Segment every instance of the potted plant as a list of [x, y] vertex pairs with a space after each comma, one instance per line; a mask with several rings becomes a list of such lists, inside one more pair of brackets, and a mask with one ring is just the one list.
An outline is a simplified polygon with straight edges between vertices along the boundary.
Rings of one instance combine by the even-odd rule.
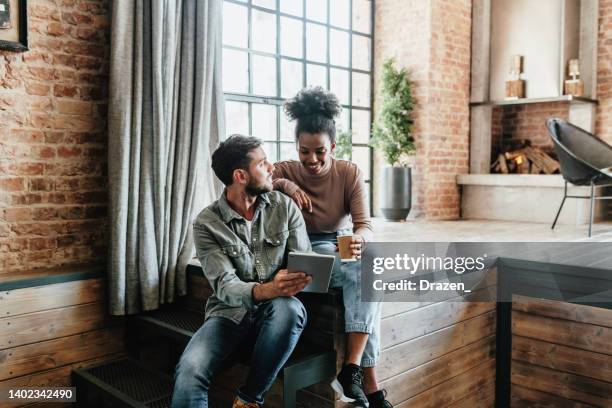
[[411, 168], [401, 163], [402, 156], [414, 153], [416, 149], [412, 132], [414, 123], [413, 114], [416, 103], [412, 93], [413, 89], [413, 84], [406, 69], [395, 69], [395, 60], [389, 59], [384, 63], [382, 73], [382, 104], [378, 120], [373, 125], [370, 146], [381, 150], [387, 162], [391, 166], [383, 169], [381, 210], [387, 220], [405, 220], [411, 210]]

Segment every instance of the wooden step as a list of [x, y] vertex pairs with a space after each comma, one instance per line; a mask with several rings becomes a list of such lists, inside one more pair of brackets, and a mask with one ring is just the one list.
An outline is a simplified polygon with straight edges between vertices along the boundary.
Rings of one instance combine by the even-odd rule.
[[117, 361], [88, 368], [74, 370], [72, 374], [73, 383], [79, 392], [77, 398], [80, 406], [97, 406], [138, 407], [164, 407], [169, 406], [170, 399], [172, 392], [173, 382], [171, 377], [146, 368], [136, 361], [131, 359], [123, 359]]
[[[197, 330], [201, 327], [204, 322], [204, 314], [200, 312], [174, 307], [168, 307], [134, 317], [134, 324], [142, 328], [147, 329], [156, 334], [171, 338], [185, 344], [186, 345]], [[319, 364], [326, 364], [333, 355], [335, 367], [335, 351], [324, 348], [306, 341], [302, 339], [298, 344], [291, 357], [285, 365], [281, 374], [288, 368], [292, 368], [298, 365]], [[243, 363], [247, 356], [241, 355]]]
[[[173, 379], [169, 376], [150, 369], [132, 359], [128, 358], [84, 369], [77, 369], [72, 372], [72, 380], [78, 391], [77, 399], [79, 406], [96, 408], [103, 407], [163, 408], [170, 407], [173, 384]], [[218, 401], [209, 401], [209, 407], [214, 408], [221, 406]]]

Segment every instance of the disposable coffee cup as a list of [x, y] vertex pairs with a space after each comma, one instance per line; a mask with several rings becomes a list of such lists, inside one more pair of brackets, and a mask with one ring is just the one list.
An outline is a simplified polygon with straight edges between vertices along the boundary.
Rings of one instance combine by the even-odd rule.
[[350, 247], [353, 239], [353, 235], [343, 235], [337, 237], [338, 245], [340, 256], [342, 262], [354, 262], [358, 260], [353, 257], [352, 250]]

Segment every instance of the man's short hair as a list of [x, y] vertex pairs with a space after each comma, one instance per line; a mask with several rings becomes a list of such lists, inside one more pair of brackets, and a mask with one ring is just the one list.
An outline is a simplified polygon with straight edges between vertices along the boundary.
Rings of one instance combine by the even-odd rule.
[[255, 137], [235, 134], [224, 140], [214, 152], [212, 156], [212, 168], [216, 175], [226, 187], [233, 183], [233, 176], [234, 170], [239, 169], [248, 170], [251, 160], [249, 153], [262, 145], [261, 140]]

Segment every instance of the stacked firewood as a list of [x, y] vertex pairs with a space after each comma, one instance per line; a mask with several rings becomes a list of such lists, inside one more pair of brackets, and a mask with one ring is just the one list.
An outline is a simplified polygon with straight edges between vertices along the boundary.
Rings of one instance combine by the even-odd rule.
[[493, 173], [510, 174], [554, 174], [559, 172], [560, 167], [559, 162], [541, 149], [526, 143], [523, 147], [513, 150], [509, 150], [499, 154], [497, 158], [491, 167]]

